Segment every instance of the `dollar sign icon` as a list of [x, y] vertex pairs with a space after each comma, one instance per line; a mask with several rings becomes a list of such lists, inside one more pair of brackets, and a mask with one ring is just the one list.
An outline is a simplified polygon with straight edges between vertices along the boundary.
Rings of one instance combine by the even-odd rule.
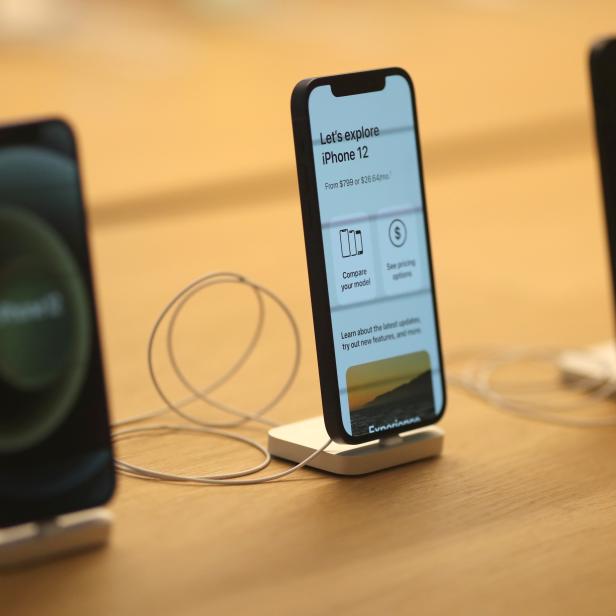
[[389, 238], [392, 244], [397, 247], [401, 247], [406, 241], [407, 236], [407, 232], [405, 224], [399, 219], [395, 219], [390, 223], [389, 230]]

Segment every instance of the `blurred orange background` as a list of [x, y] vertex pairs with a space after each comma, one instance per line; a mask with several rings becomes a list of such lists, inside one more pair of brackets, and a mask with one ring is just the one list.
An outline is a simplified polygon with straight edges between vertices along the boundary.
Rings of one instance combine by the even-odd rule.
[[[394, 65], [407, 68], [415, 82], [445, 362], [459, 350], [499, 344], [568, 347], [588, 344], [612, 337], [614, 321], [586, 60], [591, 43], [616, 27], [616, 5], [613, 1], [521, 0], [357, 0], [0, 0], [0, 122], [57, 114], [68, 119], [77, 131], [89, 213], [109, 388], [115, 418], [144, 411], [159, 403], [148, 381], [144, 347], [154, 319], [171, 296], [192, 279], [214, 269], [238, 271], [280, 293], [298, 319], [304, 345], [299, 379], [271, 416], [278, 421], [298, 420], [321, 412], [289, 108], [290, 91], [301, 78]], [[443, 424], [447, 432], [444, 458], [351, 481], [302, 470], [288, 482], [235, 490], [156, 484], [122, 477], [112, 507], [119, 520], [110, 550], [0, 580], [0, 593], [10, 613], [32, 614], [55, 605], [57, 613], [179, 613], [271, 611], [312, 614], [356, 608], [356, 613], [394, 612], [407, 605], [423, 613], [612, 613], [614, 604], [613, 434], [608, 430], [568, 430], [504, 415], [453, 389]], [[252, 330], [255, 311], [244, 289], [217, 289], [192, 303], [181, 326], [181, 359], [193, 379], [208, 383], [234, 359]], [[136, 463], [184, 473], [228, 472], [256, 464], [254, 453], [227, 442], [192, 435], [183, 439], [136, 439], [118, 449]], [[251, 409], [283, 380], [293, 355], [283, 317], [269, 314], [256, 364], [223, 392], [225, 401]]]
[[70, 118], [80, 134], [92, 207], [104, 208], [169, 192], [228, 186], [233, 192], [255, 184], [259, 190], [293, 188], [293, 157], [288, 106], [290, 89], [302, 77], [401, 64], [413, 75], [417, 88], [426, 162], [430, 175], [588, 148], [589, 104], [585, 59], [590, 42], [611, 28], [616, 12], [612, 2], [593, 0], [581, 3], [552, 0], [455, 0], [370, 2], [253, 0], [1, 0], [0, 5], [0, 37], [3, 119], [55, 114]]

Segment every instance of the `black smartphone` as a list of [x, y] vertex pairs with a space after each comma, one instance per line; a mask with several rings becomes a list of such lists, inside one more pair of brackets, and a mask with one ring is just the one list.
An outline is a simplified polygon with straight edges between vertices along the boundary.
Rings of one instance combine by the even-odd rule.
[[303, 80], [294, 89], [291, 100], [294, 137], [325, 425], [330, 436], [338, 442], [357, 443], [378, 439], [435, 423], [445, 412], [446, 396], [427, 221], [414, 89], [410, 76], [402, 69], [394, 68]]
[[594, 108], [596, 139], [600, 165], [606, 225], [607, 226], [613, 290], [616, 294], [616, 38], [608, 38], [598, 42], [592, 47], [590, 55], [590, 71]]
[[111, 498], [115, 483], [107, 404], [75, 139], [69, 126], [60, 119], [48, 120], [0, 127], [0, 525], [4, 526], [53, 517], [60, 514], [101, 505]]

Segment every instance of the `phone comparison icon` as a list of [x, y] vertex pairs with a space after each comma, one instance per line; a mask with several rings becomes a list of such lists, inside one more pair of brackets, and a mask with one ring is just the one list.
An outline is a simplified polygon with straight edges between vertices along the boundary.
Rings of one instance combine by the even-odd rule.
[[361, 230], [346, 229], [346, 228], [339, 231], [341, 254], [343, 258], [355, 256], [363, 254], [363, 242]]

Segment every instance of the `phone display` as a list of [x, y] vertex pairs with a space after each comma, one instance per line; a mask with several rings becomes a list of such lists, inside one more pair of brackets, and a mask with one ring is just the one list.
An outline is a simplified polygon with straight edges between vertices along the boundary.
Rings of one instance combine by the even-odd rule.
[[47, 518], [63, 513], [100, 505], [111, 497], [114, 487], [113, 458], [110, 441], [106, 397], [75, 144], [70, 128], [63, 121], [52, 120], [0, 128], [0, 526]]
[[325, 420], [330, 436], [348, 442], [361, 442], [431, 424], [440, 418], [445, 408], [445, 393], [433, 282], [413, 88], [409, 76], [399, 68], [308, 80], [297, 85], [292, 100], [295, 139]]

